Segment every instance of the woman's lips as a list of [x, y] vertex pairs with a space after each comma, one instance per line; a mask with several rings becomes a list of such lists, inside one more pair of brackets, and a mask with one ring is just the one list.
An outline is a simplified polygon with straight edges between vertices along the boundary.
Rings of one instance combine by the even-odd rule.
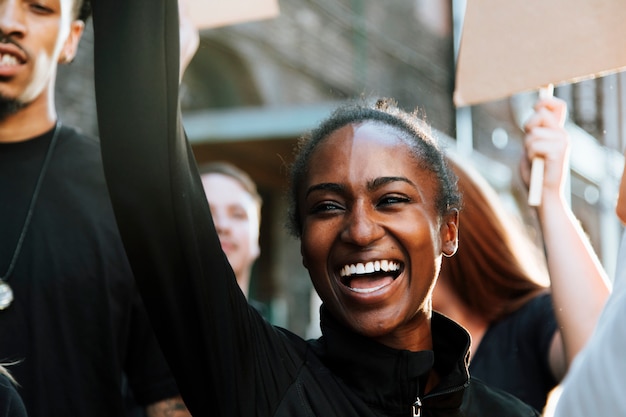
[[382, 259], [360, 263], [346, 264], [340, 269], [341, 283], [347, 287], [351, 291], [362, 294], [369, 294], [377, 291], [391, 284], [400, 273], [401, 269], [401, 263], [390, 260]]

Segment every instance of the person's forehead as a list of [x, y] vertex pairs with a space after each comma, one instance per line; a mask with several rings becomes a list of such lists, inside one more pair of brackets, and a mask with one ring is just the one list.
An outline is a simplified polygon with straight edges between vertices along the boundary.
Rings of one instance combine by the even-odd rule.
[[329, 134], [326, 139], [322, 141], [312, 155], [313, 163], [309, 163], [309, 169], [313, 169], [315, 165], [320, 163], [319, 159], [326, 160], [330, 157], [337, 156], [346, 159], [366, 158], [360, 162], [375, 161], [387, 153], [392, 153], [403, 160], [397, 163], [405, 162], [407, 157], [413, 166], [415, 157], [401, 130], [395, 127], [376, 122], [366, 122], [345, 126]]
[[321, 143], [310, 159], [304, 184], [305, 188], [323, 183], [362, 186], [368, 189], [372, 189], [373, 184], [391, 183], [387, 180], [393, 178], [404, 179], [408, 183], [419, 184], [418, 188], [424, 192], [434, 185], [432, 172], [419, 162], [420, 157], [409, 144], [407, 138], [403, 137], [404, 131], [396, 127], [374, 122], [370, 124], [359, 124], [340, 129], [328, 136], [325, 143]]
[[248, 192], [240, 181], [228, 175], [219, 173], [210, 173], [202, 175], [202, 180], [208, 200], [214, 199], [215, 203], [224, 204], [240, 201], [244, 201], [247, 205], [250, 202], [254, 203], [254, 197]]
[[243, 191], [247, 192], [243, 184], [237, 179], [229, 175], [215, 172], [208, 173], [202, 174], [202, 180], [205, 186], [211, 186], [209, 187], [229, 190], [227, 187], [235, 187]]

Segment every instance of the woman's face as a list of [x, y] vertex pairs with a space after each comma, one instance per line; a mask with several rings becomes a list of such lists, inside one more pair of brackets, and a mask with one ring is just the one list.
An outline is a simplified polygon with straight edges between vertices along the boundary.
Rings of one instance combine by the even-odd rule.
[[394, 348], [417, 350], [430, 342], [430, 296], [440, 265], [442, 253], [451, 254], [456, 250], [456, 212], [442, 219], [435, 209], [438, 186], [432, 173], [419, 167], [408, 146], [399, 139], [401, 131], [379, 123], [366, 122], [344, 127], [333, 133], [321, 143], [312, 155], [300, 197], [300, 214], [303, 221], [301, 244], [304, 265], [308, 270], [315, 287], [325, 305], [336, 318], [355, 331]]

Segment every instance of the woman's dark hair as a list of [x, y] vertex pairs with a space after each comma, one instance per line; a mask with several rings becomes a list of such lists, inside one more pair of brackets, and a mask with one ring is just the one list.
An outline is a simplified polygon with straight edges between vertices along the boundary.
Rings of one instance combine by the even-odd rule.
[[289, 183], [289, 206], [288, 229], [295, 237], [300, 237], [302, 229], [302, 221], [299, 211], [299, 194], [305, 177], [308, 171], [308, 164], [313, 153], [321, 142], [332, 133], [349, 124], [365, 122], [375, 122], [396, 128], [402, 133], [401, 138], [411, 149], [417, 162], [421, 167], [434, 173], [439, 183], [439, 189], [436, 207], [440, 214], [445, 214], [448, 210], [460, 207], [461, 198], [456, 185], [456, 177], [454, 173], [448, 166], [443, 153], [436, 142], [429, 127], [417, 111], [410, 113], [400, 109], [393, 99], [382, 98], [370, 103], [363, 101], [351, 102], [339, 107], [314, 130], [299, 139], [296, 149], [296, 157], [290, 168]]

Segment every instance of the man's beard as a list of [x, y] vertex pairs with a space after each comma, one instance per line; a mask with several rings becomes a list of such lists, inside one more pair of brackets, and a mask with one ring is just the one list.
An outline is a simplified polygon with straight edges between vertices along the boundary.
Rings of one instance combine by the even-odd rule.
[[0, 122], [4, 121], [10, 116], [14, 115], [22, 109], [28, 105], [18, 99], [6, 97], [0, 94]]

